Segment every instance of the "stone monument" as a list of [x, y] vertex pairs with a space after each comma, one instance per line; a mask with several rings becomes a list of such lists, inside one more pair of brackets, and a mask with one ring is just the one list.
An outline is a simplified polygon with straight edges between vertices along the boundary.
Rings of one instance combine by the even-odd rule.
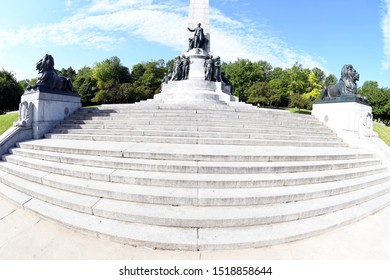
[[54, 60], [51, 55], [45, 54], [42, 59], [36, 63], [36, 69], [38, 72], [38, 80], [36, 84], [28, 86], [27, 91], [22, 95], [20, 109], [19, 121], [14, 124], [16, 126], [32, 127], [33, 138], [37, 139], [42, 137], [46, 133], [61, 121], [81, 107], [81, 99], [76, 93], [72, 92], [72, 83], [69, 78], [58, 75], [54, 67]]
[[320, 96], [320, 100], [316, 101], [313, 105], [312, 115], [313, 115], [334, 131], [346, 142], [353, 147], [362, 147], [368, 138], [376, 136], [376, 134], [373, 130], [373, 118], [372, 109], [366, 97], [361, 96], [357, 94], [357, 82], [359, 79], [359, 74], [352, 65], [347, 64], [342, 67], [341, 73], [341, 77], [337, 84], [325, 87]]
[[226, 79], [222, 79], [221, 66], [221, 60], [219, 56], [214, 58], [211, 52], [211, 48], [209, 16], [209, 0], [190, 0], [189, 16], [187, 29], [188, 31], [188, 45], [185, 51], [180, 55], [176, 56], [173, 69], [165, 75], [162, 85], [162, 90], [160, 94], [155, 95], [154, 99], [164, 103], [189, 103], [187, 104], [208, 103], [227, 104], [238, 103], [238, 98], [231, 94], [231, 88]]

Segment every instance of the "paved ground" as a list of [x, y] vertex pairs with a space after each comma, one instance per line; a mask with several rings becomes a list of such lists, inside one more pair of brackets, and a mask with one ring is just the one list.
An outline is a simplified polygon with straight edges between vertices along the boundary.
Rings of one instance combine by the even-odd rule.
[[383, 259], [390, 260], [390, 207], [359, 222], [353, 224], [316, 237], [271, 247], [244, 250], [224, 251], [191, 252], [175, 251], [164, 251], [133, 247], [104, 240], [68, 229], [53, 222], [47, 221], [0, 198], [0, 259], [18, 260], [23, 259], [42, 259], [46, 260], [55, 259], [67, 260], [72, 259], [125, 259], [148, 260], [164, 259], [175, 260], [191, 260], [202, 259], [207, 260], [220, 259], [265, 259], [272, 260], [295, 259], [299, 260], [308, 259], [334, 260], [339, 259], [370, 259], [374, 260]]

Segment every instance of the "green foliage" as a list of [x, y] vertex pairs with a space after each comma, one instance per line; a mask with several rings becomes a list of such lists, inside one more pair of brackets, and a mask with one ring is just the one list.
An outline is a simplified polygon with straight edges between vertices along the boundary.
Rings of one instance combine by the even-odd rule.
[[248, 102], [254, 104], [258, 104], [262, 106], [279, 106], [281, 97], [279, 93], [267, 83], [265, 82], [255, 82], [246, 92], [246, 93], [248, 97]]
[[99, 103], [122, 103], [120, 88], [120, 84], [130, 82], [130, 74], [128, 68], [122, 65], [118, 57], [114, 56], [114, 57], [105, 60], [96, 64], [94, 70], [92, 74], [92, 78], [96, 80], [97, 84], [98, 90], [95, 96], [92, 100], [92, 102]]
[[81, 99], [83, 106], [88, 106], [92, 104], [93, 104], [92, 99], [94, 98], [97, 91], [97, 82], [95, 78], [93, 76], [93, 69], [89, 67], [85, 66], [79, 70], [74, 80], [73, 81], [73, 88], [74, 92], [78, 93], [81, 98]]
[[238, 59], [235, 63], [223, 64], [222, 70], [229, 79], [233, 87], [235, 95], [239, 97], [240, 101], [245, 101], [254, 104], [260, 103], [261, 105], [270, 106], [286, 107], [290, 105], [299, 108], [303, 108], [310, 109], [313, 102], [318, 99], [323, 88], [326, 75], [322, 70], [318, 68], [308, 69], [297, 63], [294, 64], [291, 68], [283, 69], [279, 67], [273, 69], [269, 63], [264, 61], [254, 62], [243, 59]]
[[327, 86], [336, 84], [338, 81], [337, 77], [335, 75], [331, 74], [330, 75], [326, 77], [324, 84], [324, 86]]
[[390, 89], [386, 88], [379, 88], [377, 81], [366, 81], [360, 89], [359, 87], [358, 93], [362, 95], [367, 97], [372, 107], [373, 114], [375, 119], [382, 121], [385, 125], [390, 126]]
[[308, 89], [309, 91], [308, 92], [303, 94], [302, 97], [307, 100], [306, 108], [309, 109], [309, 108], [314, 101], [319, 98], [323, 87], [319, 82], [321, 81], [319, 80], [324, 80], [324, 75], [321, 75], [322, 78], [318, 78], [318, 69], [317, 71], [317, 75], [315, 72], [311, 72], [308, 77], [309, 85]]
[[58, 75], [63, 76], [69, 78], [73, 81], [75, 80], [76, 76], [76, 71], [71, 67], [70, 67], [67, 69], [62, 68], [62, 69], [57, 71]]
[[295, 93], [291, 95], [290, 100], [289, 107], [293, 108], [297, 108], [299, 112], [300, 110], [301, 109], [308, 109], [306, 108], [310, 107], [310, 103], [308, 99], [307, 99], [302, 95], [298, 93]]
[[380, 138], [388, 145], [390, 146], [390, 127], [376, 124], [374, 124], [373, 128], [376, 133], [377, 131], [379, 138]]
[[0, 114], [18, 109], [18, 105], [20, 101], [20, 98], [23, 93], [23, 88], [19, 82], [18, 82], [14, 76], [14, 74], [3, 69], [0, 72]]
[[3, 133], [12, 126], [15, 121], [17, 121], [18, 117], [18, 113], [8, 113], [10, 114], [0, 115], [0, 135]]
[[239, 97], [239, 100], [245, 102], [248, 100], [247, 91], [255, 82], [266, 82], [270, 76], [270, 72], [272, 68], [268, 62], [264, 61], [252, 62], [247, 59], [238, 59], [236, 62], [222, 65], [222, 71], [228, 78], [234, 90], [234, 94]]

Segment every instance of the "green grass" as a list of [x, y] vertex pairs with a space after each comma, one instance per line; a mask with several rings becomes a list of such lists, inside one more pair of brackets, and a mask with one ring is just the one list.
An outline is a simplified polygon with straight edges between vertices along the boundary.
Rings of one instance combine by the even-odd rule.
[[13, 125], [13, 122], [17, 121], [18, 117], [18, 113], [9, 113], [11, 114], [0, 115], [0, 135], [6, 131], [9, 128]]
[[376, 124], [374, 124], [374, 131], [378, 133], [379, 138], [381, 138], [386, 144], [390, 146], [390, 127], [385, 126]]
[[310, 115], [311, 114], [311, 110], [304, 109], [292, 108], [285, 108], [283, 109], [288, 110], [293, 113], [304, 114]]

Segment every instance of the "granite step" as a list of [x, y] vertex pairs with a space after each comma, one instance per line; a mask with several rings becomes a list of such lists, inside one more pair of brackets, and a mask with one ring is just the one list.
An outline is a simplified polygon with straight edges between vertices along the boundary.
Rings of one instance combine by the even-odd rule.
[[263, 111], [255, 112], [251, 111], [245, 112], [207, 110], [196, 110], [192, 109], [182, 110], [169, 110], [159, 109], [155, 110], [151, 109], [145, 109], [141, 110], [131, 110], [127, 111], [119, 110], [118, 111], [112, 110], [108, 111], [104, 110], [92, 112], [76, 112], [68, 118], [95, 117], [108, 117], [131, 118], [135, 118], [132, 116], [140, 116], [145, 118], [168, 117], [187, 117], [192, 118], [196, 117], [209, 119], [210, 120], [215, 119], [219, 121], [222, 119], [233, 120], [244, 119], [252, 122], [257, 121], [276, 119], [274, 120], [295, 121], [321, 123], [315, 117], [311, 115], [293, 114], [288, 112], [276, 113], [272, 111]]
[[133, 124], [144, 123], [147, 121], [157, 124], [174, 123], [179, 123], [191, 125], [191, 124], [204, 123], [209, 123], [210, 125], [217, 126], [228, 123], [229, 126], [238, 126], [246, 124], [254, 124], [259, 126], [272, 125], [282, 125], [288, 127], [311, 126], [320, 126], [321, 124], [316, 120], [304, 120], [306, 121], [298, 120], [270, 118], [256, 119], [252, 118], [244, 119], [232, 119], [228, 117], [220, 117], [220, 118], [201, 116], [181, 116], [171, 117], [167, 116], [151, 117], [147, 117], [143, 115], [136, 116], [134, 115], [124, 116], [108, 116], [104, 117], [94, 116], [85, 117], [81, 118], [69, 119], [66, 121], [78, 121], [76, 120], [99, 122], [120, 122], [129, 124]]
[[319, 198], [292, 202], [261, 205], [229, 206], [186, 206], [153, 204], [124, 201], [89, 196], [61, 190], [25, 180], [12, 175], [1, 176], [1, 182], [23, 193], [52, 204], [76, 211], [86, 213], [105, 218], [135, 223], [163, 226], [197, 228], [220, 227], [242, 227], [271, 224], [307, 218], [341, 210], [356, 205], [360, 204], [390, 192], [390, 187], [385, 183], [376, 185], [346, 193]]
[[234, 131], [237, 129], [249, 129], [252, 131], [262, 131], [263, 129], [281, 132], [285, 130], [288, 131], [301, 131], [307, 133], [323, 131], [321, 132], [335, 135], [330, 129], [322, 127], [318, 125], [312, 125], [304, 126], [296, 124], [288, 124], [271, 122], [264, 124], [256, 122], [257, 123], [250, 123], [246, 122], [238, 123], [223, 122], [219, 123], [213, 122], [204, 122], [182, 121], [178, 120], [174, 121], [160, 119], [142, 120], [138, 119], [133, 121], [123, 120], [119, 121], [101, 120], [70, 119], [61, 123], [58, 127], [70, 125], [97, 125], [112, 128], [129, 128], [141, 126], [170, 127], [196, 127], [201, 131], [204, 129], [208, 129], [208, 131], [216, 131], [223, 130]]
[[260, 133], [256, 132], [244, 133], [233, 130], [235, 132], [210, 132], [188, 131], [182, 131], [178, 128], [170, 130], [151, 130], [147, 129], [133, 130], [125, 128], [121, 129], [90, 129], [86, 128], [80, 129], [58, 128], [50, 130], [50, 134], [72, 134], [95, 135], [133, 136], [152, 136], [167, 137], [212, 138], [245, 139], [259, 139], [280, 140], [315, 141], [336, 142], [342, 142], [336, 135], [316, 135], [311, 133], [310, 135], [298, 135], [293, 132], [288, 134], [274, 133]]
[[325, 197], [333, 195], [345, 193], [389, 181], [390, 177], [390, 172], [384, 172], [352, 179], [348, 179], [339, 181], [280, 188], [269, 187], [267, 188], [242, 188], [237, 191], [237, 188], [204, 189], [183, 187], [160, 187], [145, 185], [138, 185], [107, 182], [78, 178], [55, 174], [49, 174], [42, 178], [42, 183], [48, 186], [87, 195], [104, 198], [143, 203], [177, 205], [208, 206], [237, 206], [260, 205], [276, 203], [286, 203], [296, 201]]
[[377, 165], [382, 164], [380, 160], [375, 158], [361, 159], [347, 159], [327, 161], [296, 162], [292, 161], [286, 162], [221, 162], [215, 161], [211, 162], [187, 161], [160, 160], [146, 159], [122, 158], [112, 157], [84, 155], [65, 153], [35, 150], [31, 149], [15, 148], [10, 150], [10, 154], [24, 158], [28, 158], [86, 166], [110, 168], [115, 169], [122, 169], [147, 171], [170, 172], [195, 173], [228, 174], [237, 173], [242, 174], [267, 173], [299, 172], [308, 171], [319, 171], [360, 167]]
[[56, 129], [103, 129], [110, 130], [110, 132], [114, 132], [117, 130], [150, 130], [172, 131], [176, 130], [181, 131], [215, 132], [213, 133], [220, 132], [224, 133], [233, 131], [236, 133], [263, 133], [265, 134], [306, 135], [310, 132], [310, 135], [322, 135], [323, 137], [330, 136], [335, 136], [336, 134], [330, 130], [326, 130], [320, 127], [314, 128], [298, 127], [282, 127], [278, 126], [256, 127], [249, 127], [245, 125], [240, 127], [232, 126], [220, 126], [214, 127], [207, 125], [155, 125], [151, 124], [139, 125], [129, 125], [123, 126], [123, 124], [114, 123], [96, 124], [95, 123], [83, 124], [63, 123], [56, 126]]
[[380, 184], [348, 193], [314, 199], [295, 202], [275, 204], [242, 206], [177, 206], [139, 203], [106, 199], [99, 200], [93, 207], [93, 211], [94, 215], [123, 221], [156, 225], [178, 227], [200, 228], [219, 227], [241, 227], [271, 224], [307, 218], [341, 210], [367, 201], [390, 192], [390, 187], [386, 184]]
[[[132, 223], [104, 218], [56, 206], [38, 199], [25, 196], [24, 202], [19, 202], [24, 208], [34, 212], [45, 218], [58, 222], [67, 227], [86, 233], [114, 241], [133, 245], [160, 249], [185, 250], [211, 250], [234, 249], [252, 248], [268, 246], [297, 240], [317, 235], [338, 227], [357, 221], [390, 205], [390, 196], [389, 193], [352, 207], [318, 216], [286, 222], [282, 222], [270, 225], [264, 225], [243, 227], [205, 228], [192, 228], [157, 226]], [[12, 200], [18, 201], [23, 194], [0, 183], [0, 192]]]
[[[0, 194], [22, 205], [24, 209], [31, 211], [46, 219], [48, 219], [72, 229], [89, 235], [136, 246], [155, 248], [161, 248], [173, 250], [197, 250], [197, 229], [165, 227], [131, 223], [116, 220], [106, 219], [92, 215], [72, 210], [51, 204], [39, 199], [26, 196], [22, 193], [1, 183], [0, 184]], [[26, 199], [20, 199], [21, 197]]]
[[386, 166], [377, 165], [365, 167], [359, 167], [335, 170], [295, 172], [296, 173], [271, 173], [249, 174], [218, 174], [196, 173], [161, 172], [117, 169], [86, 166], [41, 160], [21, 157], [13, 155], [5, 155], [0, 163], [0, 170], [28, 179], [34, 176], [34, 172], [44, 173], [43, 177], [50, 173], [101, 181], [132, 184], [168, 187], [209, 188], [249, 188], [272, 187], [281, 187], [337, 181], [338, 180], [357, 178], [363, 176], [381, 173], [387, 171]]
[[359, 159], [366, 159], [375, 157], [372, 153], [356, 149], [352, 149], [347, 147], [337, 147], [330, 149], [326, 147], [294, 147], [294, 149], [287, 147], [257, 146], [202, 145], [198, 144], [195, 150], [193, 145], [189, 144], [153, 143], [119, 142], [108, 142], [76, 140], [41, 139], [17, 143], [18, 147], [31, 150], [72, 154], [131, 158], [142, 159], [191, 161], [248, 162], [311, 161], [336, 160]]
[[[144, 185], [125, 184], [93, 180], [92, 179], [80, 178], [39, 171], [33, 169], [20, 166], [18, 170], [24, 175], [21, 176], [17, 171], [11, 172], [6, 168], [12, 168], [12, 164], [8, 163], [0, 163], [0, 168], [14, 175], [8, 176], [20, 176], [27, 180], [63, 190], [92, 196], [129, 201], [151, 203], [179, 205], [255, 205], [296, 201], [328, 196], [343, 193], [350, 191], [385, 182], [389, 179], [390, 173], [386, 172], [349, 179], [337, 181], [305, 185], [301, 185], [285, 187], [240, 188], [238, 193], [237, 188], [215, 188], [201, 189], [196, 187], [190, 188], [186, 186], [178, 187], [168, 187]], [[7, 174], [0, 169], [4, 176]]]
[[312, 141], [302, 140], [285, 140], [263, 139], [243, 139], [221, 138], [210, 138], [188, 137], [177, 137], [173, 136], [169, 137], [159, 136], [144, 136], [110, 135], [106, 135], [62, 134], [49, 133], [45, 134], [45, 138], [53, 139], [74, 140], [103, 141], [125, 142], [158, 143], [192, 144], [217, 145], [236, 145], [259, 146], [281, 146], [314, 147], [345, 147], [349, 146], [340, 139], [336, 138], [334, 140], [330, 139], [329, 141], [325, 140]]

